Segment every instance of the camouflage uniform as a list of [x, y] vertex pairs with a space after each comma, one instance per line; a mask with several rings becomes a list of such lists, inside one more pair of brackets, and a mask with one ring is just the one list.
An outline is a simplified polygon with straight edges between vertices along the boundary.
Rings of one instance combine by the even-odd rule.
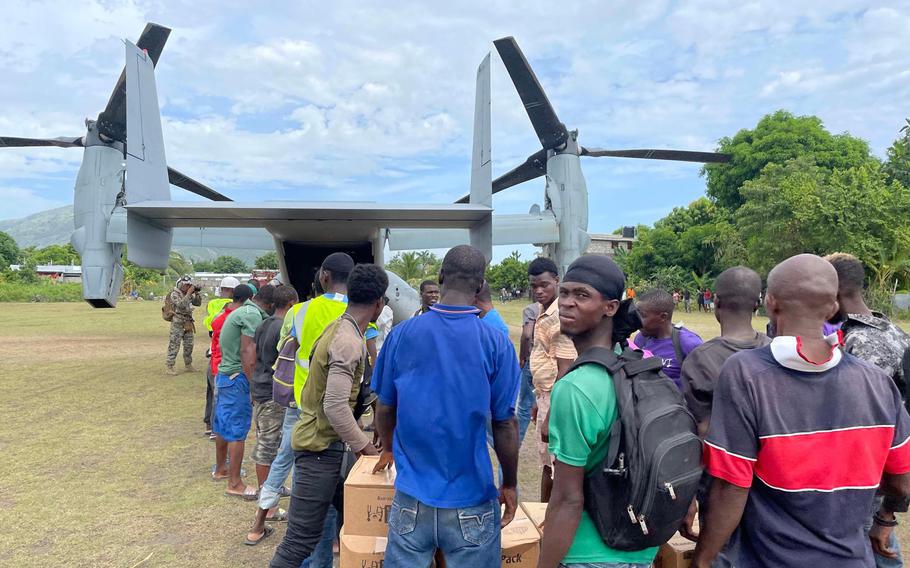
[[[885, 371], [896, 384], [904, 400], [905, 406], [908, 405], [907, 377], [910, 372], [910, 336], [893, 323], [884, 314], [874, 311], [871, 315], [849, 314], [841, 329], [844, 335], [845, 351]], [[910, 503], [910, 499], [884, 496], [885, 507], [892, 512], [906, 512]], [[878, 509], [879, 495], [874, 509]]]
[[195, 330], [193, 316], [193, 307], [201, 305], [201, 296], [197, 293], [184, 294], [178, 287], [169, 293], [175, 309], [175, 314], [171, 322], [167, 352], [166, 364], [169, 369], [174, 366], [181, 341], [183, 342], [183, 353], [184, 363], [189, 368], [192, 364], [192, 356]]

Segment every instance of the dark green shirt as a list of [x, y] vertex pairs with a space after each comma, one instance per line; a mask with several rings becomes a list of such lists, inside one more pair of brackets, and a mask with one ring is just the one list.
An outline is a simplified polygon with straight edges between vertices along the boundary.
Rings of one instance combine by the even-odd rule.
[[[300, 417], [292, 433], [292, 448], [296, 451], [321, 452], [334, 442], [345, 440], [356, 451], [361, 450], [369, 441], [358, 428], [352, 412], [358, 396], [365, 366], [366, 352], [365, 341], [355, 320], [347, 313], [329, 324], [313, 345], [309, 362], [309, 374], [300, 396]], [[342, 395], [336, 400], [343, 404], [344, 393], [349, 392], [348, 403], [350, 411], [336, 405], [335, 424], [340, 425], [341, 432], [336, 430], [326, 413], [326, 392], [330, 381], [337, 386], [344, 385], [344, 391], [334, 391]]]
[[[218, 369], [219, 373], [227, 375], [243, 372], [241, 360], [241, 336], [244, 335], [252, 339], [255, 335], [256, 330], [262, 322], [270, 316], [252, 301], [248, 299], [244, 304], [235, 310], [228, 316], [220, 333], [220, 344], [222, 359]], [[246, 378], [252, 381], [252, 376]]]

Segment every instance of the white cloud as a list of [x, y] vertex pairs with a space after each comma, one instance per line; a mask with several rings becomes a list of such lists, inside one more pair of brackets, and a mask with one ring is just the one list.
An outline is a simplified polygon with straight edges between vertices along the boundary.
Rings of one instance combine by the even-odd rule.
[[[905, 41], [910, 11], [905, 3], [850, 0], [809, 0], [787, 3], [750, 0], [738, 4], [715, 0], [568, 3], [558, 8], [541, 0], [515, 5], [475, 1], [453, 4], [402, 2], [378, 4], [341, 0], [320, 7], [288, 2], [249, 6], [215, 1], [142, 3], [102, 0], [6, 3], [0, 29], [0, 135], [48, 136], [81, 135], [83, 118], [102, 109], [123, 63], [122, 36], [135, 39], [147, 19], [174, 27], [156, 72], [170, 164], [232, 196], [247, 198], [344, 198], [400, 201], [459, 197], [467, 188], [476, 67], [496, 37], [515, 34], [561, 118], [588, 146], [712, 149], [718, 139], [755, 124], [762, 115], [782, 107], [800, 114], [818, 114], [834, 132], [848, 130], [867, 139], [880, 154], [902, 126], [910, 90], [910, 43]], [[615, 205], [617, 194], [671, 206], [689, 203], [703, 188], [697, 165], [629, 160], [583, 160], [590, 193], [591, 230], [604, 232], [658, 210], [654, 206]], [[511, 169], [540, 147], [517, 94], [493, 50], [493, 173]], [[52, 149], [0, 150], [0, 185], [56, 187], [55, 197], [71, 189], [81, 152]], [[496, 196], [495, 205], [500, 212], [526, 212], [532, 202], [542, 202], [543, 182], [538, 180]], [[41, 193], [20, 196], [39, 205]]]

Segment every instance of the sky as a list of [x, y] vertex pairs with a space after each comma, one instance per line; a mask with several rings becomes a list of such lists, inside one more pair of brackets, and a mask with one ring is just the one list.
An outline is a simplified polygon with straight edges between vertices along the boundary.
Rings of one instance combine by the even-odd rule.
[[[515, 35], [563, 123], [579, 132], [579, 143], [591, 147], [714, 150], [718, 139], [754, 125], [764, 115], [778, 109], [819, 116], [829, 130], [860, 136], [882, 157], [910, 113], [910, 41], [910, 2], [831, 0], [771, 1], [665, 0], [555, 3], [536, 1], [423, 2], [299, 1], [258, 3], [207, 0], [128, 2], [91, 0], [6, 0], [0, 31], [0, 134], [11, 136], [81, 136], [85, 117], [93, 118], [104, 107], [124, 61], [123, 37], [135, 40], [148, 20], [173, 28], [156, 70], [168, 164], [237, 200], [347, 200], [389, 202], [451, 202], [468, 191], [476, 67], [492, 51], [492, 152], [494, 177], [512, 168], [541, 147], [491, 40]], [[684, 206], [705, 192], [699, 164], [605, 158], [582, 158], [590, 205], [589, 232], [609, 232], [623, 225], [654, 222], [676, 206]], [[79, 149], [36, 148], [0, 150], [0, 219], [16, 218], [71, 202], [73, 181], [82, 157]], [[543, 204], [543, 178], [507, 190], [493, 198], [496, 213], [526, 213], [534, 203]], [[197, 199], [174, 187], [173, 199]]]

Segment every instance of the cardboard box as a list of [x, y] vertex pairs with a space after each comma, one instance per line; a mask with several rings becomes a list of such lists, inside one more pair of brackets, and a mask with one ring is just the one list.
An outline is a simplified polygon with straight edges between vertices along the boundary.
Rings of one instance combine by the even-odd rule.
[[343, 526], [340, 537], [340, 568], [382, 568], [387, 544], [387, 537], [376, 537], [352, 535], [347, 535]]
[[511, 523], [504, 528], [501, 535], [502, 555], [502, 568], [529, 567], [536, 567], [539, 559], [540, 551], [540, 534], [535, 525], [522, 507], [518, 507], [514, 518]]
[[386, 537], [388, 533], [388, 522], [394, 496], [395, 468], [375, 474], [371, 473], [378, 460], [378, 456], [362, 456], [349, 473], [344, 486], [344, 531], [349, 535], [376, 537]]
[[[691, 564], [696, 544], [678, 533], [676, 533], [668, 542], [660, 547], [657, 555], [654, 561], [654, 568], [688, 568]], [[697, 533], [697, 525], [695, 529]]]
[[543, 532], [542, 528], [544, 524], [545, 517], [548, 504], [547, 503], [533, 502], [522, 502], [521, 505], [527, 515], [542, 534]]

